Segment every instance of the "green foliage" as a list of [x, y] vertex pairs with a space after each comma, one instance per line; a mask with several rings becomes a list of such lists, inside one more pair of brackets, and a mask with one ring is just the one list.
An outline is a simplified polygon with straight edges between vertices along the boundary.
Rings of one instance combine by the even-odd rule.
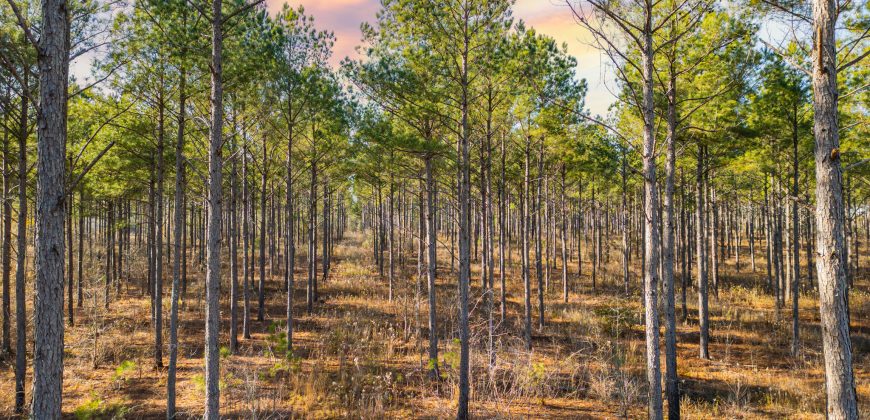
[[454, 338], [450, 344], [447, 351], [443, 352], [443, 356], [442, 365], [448, 367], [452, 369], [458, 369], [459, 365], [460, 359], [459, 349], [461, 342], [458, 338]]
[[231, 350], [226, 346], [221, 346], [219, 350], [219, 357], [223, 360], [228, 359], [232, 354]]
[[114, 381], [127, 381], [130, 377], [133, 372], [137, 367], [136, 362], [129, 360], [125, 360], [116, 368], [114, 373], [112, 377]]
[[191, 378], [191, 382], [193, 383], [195, 388], [197, 392], [201, 394], [205, 392], [206, 387], [205, 386], [205, 380], [204, 375], [200, 374], [196, 374]]
[[119, 419], [124, 418], [129, 410], [121, 404], [115, 403], [107, 403], [95, 393], [92, 393], [89, 399], [84, 403], [75, 408], [73, 414], [77, 420]]

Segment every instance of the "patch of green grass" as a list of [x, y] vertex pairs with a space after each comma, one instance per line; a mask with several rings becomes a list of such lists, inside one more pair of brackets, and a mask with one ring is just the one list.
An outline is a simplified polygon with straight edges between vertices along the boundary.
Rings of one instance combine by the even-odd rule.
[[126, 407], [118, 403], [107, 403], [95, 393], [92, 393], [89, 400], [75, 408], [74, 413], [75, 418], [79, 420], [106, 419], [124, 418], [128, 410]]

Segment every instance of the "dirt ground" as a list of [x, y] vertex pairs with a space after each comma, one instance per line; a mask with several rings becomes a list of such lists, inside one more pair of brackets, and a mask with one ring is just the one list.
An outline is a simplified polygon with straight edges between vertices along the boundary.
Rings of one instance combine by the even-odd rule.
[[[442, 379], [434, 382], [427, 374], [428, 327], [425, 278], [419, 285], [414, 249], [404, 250], [405, 270], [397, 270], [394, 301], [387, 301], [387, 283], [372, 262], [371, 246], [356, 232], [336, 244], [330, 276], [319, 284], [320, 299], [311, 315], [306, 313], [304, 253], [297, 264], [294, 313], [296, 317], [292, 357], [285, 357], [286, 338], [282, 335], [285, 294], [280, 272], [268, 277], [265, 322], [257, 321], [256, 294], [251, 299], [251, 339], [241, 339], [238, 355], [222, 349], [221, 412], [228, 418], [445, 418], [454, 416], [458, 362], [456, 276], [451, 274], [449, 253], [439, 255], [438, 312]], [[517, 258], [508, 266], [507, 309], [504, 320], [496, 303], [494, 311], [496, 361], [489, 369], [487, 301], [481, 296], [479, 271], [472, 275], [472, 416], [483, 418], [636, 418], [646, 416], [646, 390], [642, 316], [637, 267], [632, 272], [632, 294], [623, 294], [616, 243], [593, 292], [589, 261], [585, 259], [582, 279], [577, 280], [577, 260], [569, 261], [570, 302], [561, 302], [561, 268], [551, 269], [544, 329], [533, 328], [533, 351], [526, 351], [520, 337], [523, 295]], [[718, 299], [711, 294], [711, 360], [698, 359], [696, 289], [687, 289], [688, 317], [683, 322], [677, 285], [678, 363], [682, 394], [681, 407], [684, 418], [823, 418], [825, 396], [816, 293], [806, 289], [800, 297], [802, 351], [799, 358], [790, 356], [791, 309], [776, 310], [772, 296], [765, 290], [764, 259], [756, 258], [757, 270], [752, 274], [745, 253], [740, 273], [731, 258], [723, 265]], [[166, 369], [155, 369], [149, 298], [140, 292], [145, 263], [133, 264], [120, 297], [114, 297], [108, 312], [103, 309], [99, 274], [87, 276], [95, 285], [86, 289], [84, 306], [76, 310], [76, 326], [67, 328], [65, 338], [64, 415], [70, 418], [165, 418]], [[203, 410], [203, 272], [195, 265], [190, 265], [190, 287], [180, 313], [178, 379], [179, 418], [201, 417]], [[862, 267], [850, 296], [854, 365], [860, 412], [870, 411], [870, 271]], [[0, 366], [0, 417], [13, 417], [13, 357], [7, 355]], [[224, 263], [222, 346], [229, 343], [229, 265]], [[165, 342], [168, 342], [170, 273], [166, 274], [164, 306]], [[168, 350], [164, 351], [164, 365], [168, 364]], [[28, 377], [27, 398], [31, 398]]]

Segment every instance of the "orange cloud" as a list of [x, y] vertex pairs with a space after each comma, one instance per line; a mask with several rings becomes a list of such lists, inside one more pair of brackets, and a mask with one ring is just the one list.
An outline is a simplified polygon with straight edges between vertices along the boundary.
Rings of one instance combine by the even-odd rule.
[[[600, 52], [590, 45], [591, 36], [576, 23], [570, 9], [564, 0], [517, 0], [513, 9], [514, 18], [524, 20], [528, 26], [533, 27], [539, 32], [553, 37], [559, 44], [566, 43], [570, 54], [578, 59], [577, 77], [587, 79], [589, 90], [587, 102], [593, 113], [604, 113], [613, 99], [604, 84], [605, 68]], [[374, 21], [380, 6], [379, 0], [266, 0], [268, 10], [275, 12], [281, 9], [285, 3], [293, 7], [304, 6], [307, 14], [314, 16], [316, 26], [321, 29], [333, 31], [336, 37], [333, 55], [331, 61], [334, 66], [346, 57], [356, 57], [355, 47], [360, 44], [362, 35], [359, 29], [361, 23]]]

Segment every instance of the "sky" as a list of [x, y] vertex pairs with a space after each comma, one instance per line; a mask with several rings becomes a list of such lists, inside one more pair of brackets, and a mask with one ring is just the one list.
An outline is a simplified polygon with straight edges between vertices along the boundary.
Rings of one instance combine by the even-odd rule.
[[[559, 44], [563, 43], [567, 44], [568, 52], [578, 60], [577, 77], [586, 79], [589, 89], [586, 100], [587, 108], [594, 114], [605, 114], [609, 105], [614, 101], [613, 94], [607, 89], [613, 87], [613, 83], [604, 84], [607, 58], [588, 44], [589, 37], [574, 21], [572, 13], [563, 0], [516, 0], [513, 10], [514, 18], [525, 21], [527, 27], [533, 27], [539, 32], [553, 37]], [[380, 0], [265, 0], [270, 11], [279, 11], [285, 3], [295, 8], [300, 5], [304, 6], [307, 15], [314, 16], [315, 24], [319, 29], [333, 31], [336, 37], [332, 61], [334, 65], [346, 57], [356, 58], [355, 47], [360, 44], [361, 37], [360, 24], [364, 22], [373, 23], [379, 7]]]

